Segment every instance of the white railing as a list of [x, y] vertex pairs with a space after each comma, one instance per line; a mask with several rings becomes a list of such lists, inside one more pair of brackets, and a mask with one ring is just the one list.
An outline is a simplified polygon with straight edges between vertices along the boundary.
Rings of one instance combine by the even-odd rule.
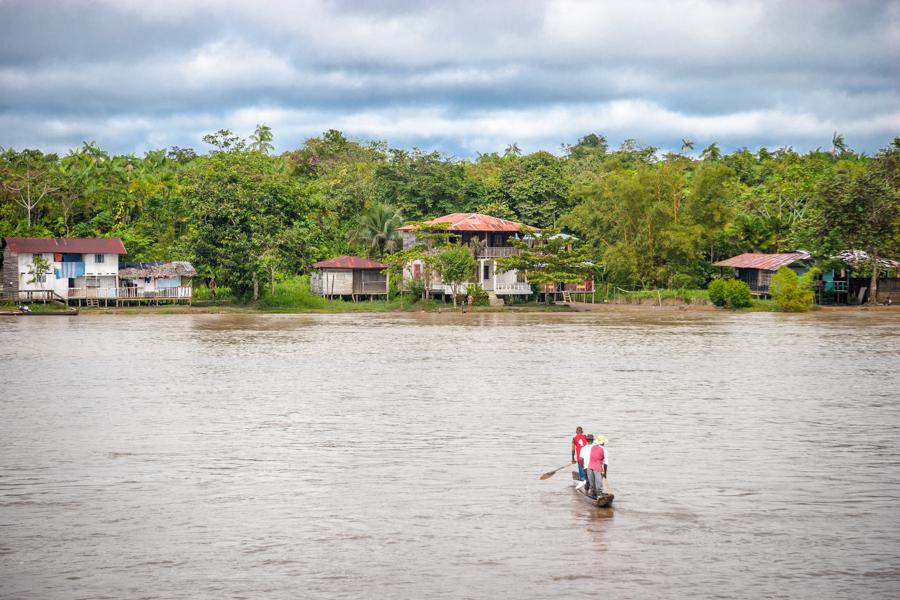
[[190, 299], [192, 295], [192, 287], [188, 286], [179, 286], [181, 287], [164, 288], [157, 290], [146, 290], [134, 287], [106, 288], [97, 287], [69, 288], [67, 298], [72, 299]]
[[524, 282], [504, 283], [497, 282], [494, 286], [494, 292], [498, 294], [530, 294], [532, 290], [530, 284]]
[[487, 247], [481, 248], [476, 252], [480, 258], [495, 258], [506, 257], [519, 254], [521, 251], [517, 248], [509, 246], [505, 246], [503, 247]]
[[192, 287], [188, 286], [178, 286], [180, 287], [163, 288], [156, 290], [144, 290], [140, 288], [132, 287], [124, 287], [118, 288], [118, 298], [123, 299], [188, 299], [192, 297]]

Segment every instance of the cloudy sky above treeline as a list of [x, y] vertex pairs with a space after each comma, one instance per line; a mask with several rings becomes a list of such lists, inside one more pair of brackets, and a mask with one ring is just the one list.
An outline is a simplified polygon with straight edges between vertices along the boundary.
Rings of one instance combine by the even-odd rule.
[[366, 1], [318, 0], [251, 1], [225, 0], [0, 0], [0, 146], [63, 152], [91, 139], [110, 151], [128, 153], [176, 145], [207, 151], [201, 136], [224, 127], [248, 136], [259, 122], [272, 126], [277, 151], [298, 147], [306, 139], [333, 127], [360, 140], [381, 139], [396, 147], [434, 149], [462, 157], [502, 150], [515, 141], [524, 151], [554, 150], [592, 131], [606, 136], [614, 147], [630, 137], [645, 145], [678, 150], [684, 137], [695, 141], [697, 150], [715, 141], [724, 149], [792, 146], [799, 150], [830, 147], [833, 132], [842, 133], [852, 149], [874, 152], [900, 133], [900, 1], [706, 0], [631, 1], [526, 0], [454, 1], [370, 0]]

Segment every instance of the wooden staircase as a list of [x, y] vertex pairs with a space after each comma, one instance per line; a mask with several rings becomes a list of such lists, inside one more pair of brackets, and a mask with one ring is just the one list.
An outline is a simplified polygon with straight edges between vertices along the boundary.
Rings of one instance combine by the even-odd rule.
[[567, 304], [572, 302], [571, 293], [568, 291], [563, 291], [562, 294], [562, 302]]

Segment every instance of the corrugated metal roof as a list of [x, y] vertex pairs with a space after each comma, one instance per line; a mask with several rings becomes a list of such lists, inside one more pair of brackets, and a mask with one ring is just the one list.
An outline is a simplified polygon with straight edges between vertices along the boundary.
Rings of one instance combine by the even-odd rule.
[[72, 253], [77, 254], [86, 253], [109, 254], [126, 254], [126, 250], [120, 238], [33, 238], [5, 237], [4, 241], [6, 246], [13, 252], [18, 253], [22, 252], [29, 253]]
[[129, 279], [149, 277], [157, 278], [186, 277], [193, 277], [197, 276], [197, 272], [190, 262], [184, 261], [179, 261], [167, 262], [158, 261], [154, 262], [127, 262], [123, 264], [119, 270], [119, 278]]
[[323, 269], [376, 269], [381, 270], [387, 268], [386, 264], [380, 262], [353, 256], [340, 256], [334, 258], [317, 262], [312, 265], [314, 268]]
[[[518, 232], [523, 224], [509, 220], [478, 213], [454, 213], [426, 221], [424, 222], [428, 224], [449, 223], [449, 231], [457, 231], [498, 232]], [[398, 229], [402, 231], [415, 231], [415, 225], [406, 225]], [[530, 229], [538, 229], [530, 226], [525, 226]]]
[[795, 252], [791, 253], [778, 253], [774, 254], [758, 253], [745, 253], [719, 262], [713, 263], [714, 266], [740, 268], [747, 268], [774, 271], [777, 271], [780, 267], [789, 265], [797, 261], [810, 259], [810, 255], [806, 252]]

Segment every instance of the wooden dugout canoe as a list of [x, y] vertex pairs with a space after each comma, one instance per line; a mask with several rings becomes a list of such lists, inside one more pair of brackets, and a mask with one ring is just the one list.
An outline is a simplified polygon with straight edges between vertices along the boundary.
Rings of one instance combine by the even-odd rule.
[[[611, 493], [603, 493], [597, 498], [593, 498], [586, 494], [584, 490], [584, 486], [577, 483], [574, 488], [577, 495], [593, 506], [598, 507], [610, 507], [615, 497], [615, 495]], [[573, 478], [576, 482], [580, 482], [577, 472], [573, 472]]]

